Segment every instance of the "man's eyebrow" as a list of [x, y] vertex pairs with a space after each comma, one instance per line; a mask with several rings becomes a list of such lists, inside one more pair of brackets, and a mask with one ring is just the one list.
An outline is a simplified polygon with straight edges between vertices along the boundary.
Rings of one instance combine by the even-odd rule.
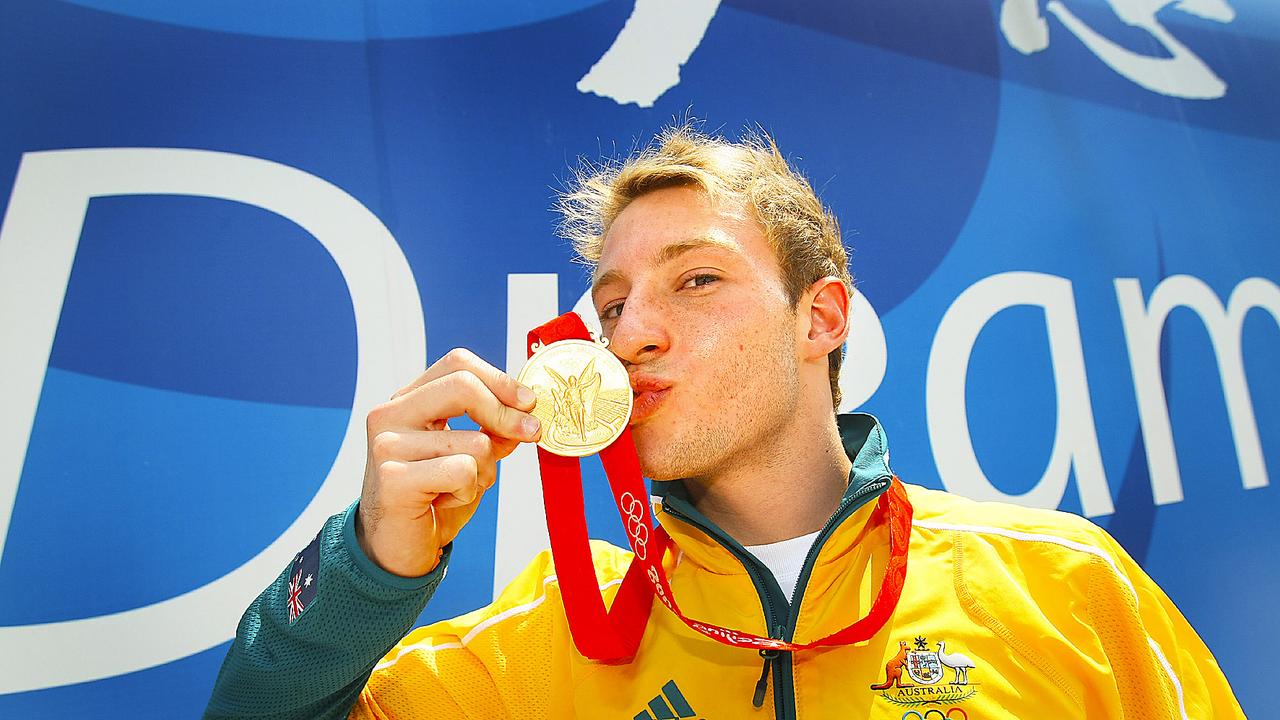
[[[669, 262], [690, 251], [710, 247], [716, 247], [736, 252], [741, 252], [741, 245], [727, 238], [710, 235], [704, 235], [670, 243], [660, 249], [653, 261], [653, 265], [662, 265]], [[625, 276], [616, 269], [611, 269], [593, 278], [592, 291], [606, 284], [622, 280]]]
[[601, 287], [605, 285], [620, 281], [625, 277], [619, 270], [611, 269], [600, 275], [593, 278], [591, 289], [592, 295]]
[[671, 243], [663, 247], [658, 253], [653, 264], [658, 265], [667, 263], [688, 252], [708, 247], [716, 247], [736, 252], [741, 252], [741, 245], [727, 238], [714, 235], [703, 235], [697, 237]]

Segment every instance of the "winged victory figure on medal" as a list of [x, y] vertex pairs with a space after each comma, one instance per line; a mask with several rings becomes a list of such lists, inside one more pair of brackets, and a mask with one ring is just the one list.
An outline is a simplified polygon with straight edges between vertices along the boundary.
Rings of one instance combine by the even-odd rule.
[[548, 366], [546, 370], [558, 386], [552, 389], [554, 409], [554, 421], [552, 429], [558, 441], [567, 445], [588, 444], [599, 429], [610, 435], [617, 429], [619, 422], [625, 422], [628, 408], [625, 403], [601, 395], [601, 374], [595, 370], [595, 362], [593, 358], [578, 375], [568, 374], [567, 378]]

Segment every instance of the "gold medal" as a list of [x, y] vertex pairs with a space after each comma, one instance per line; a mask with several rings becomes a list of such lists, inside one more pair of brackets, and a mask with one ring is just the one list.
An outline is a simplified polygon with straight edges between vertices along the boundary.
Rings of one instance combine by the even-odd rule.
[[633, 396], [627, 371], [622, 364], [607, 348], [607, 339], [597, 341], [565, 339], [542, 346], [535, 345], [533, 354], [519, 373], [518, 381], [533, 390], [538, 398], [532, 413], [542, 423], [542, 435], [538, 445], [560, 456], [581, 457], [599, 452], [619, 437], [628, 424], [632, 408]]

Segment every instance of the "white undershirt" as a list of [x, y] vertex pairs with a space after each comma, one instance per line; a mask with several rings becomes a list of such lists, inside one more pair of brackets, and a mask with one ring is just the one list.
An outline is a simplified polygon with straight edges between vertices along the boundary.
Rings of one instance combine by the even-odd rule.
[[762, 562], [773, 574], [779, 585], [790, 601], [794, 600], [795, 591], [804, 562], [811, 547], [819, 532], [814, 532], [803, 536], [764, 545], [745, 546], [746, 550], [750, 552]]

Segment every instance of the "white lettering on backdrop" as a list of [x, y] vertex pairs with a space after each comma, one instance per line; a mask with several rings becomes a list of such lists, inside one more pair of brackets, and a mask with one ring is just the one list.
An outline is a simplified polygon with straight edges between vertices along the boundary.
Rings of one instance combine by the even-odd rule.
[[284, 568], [295, 551], [307, 544], [328, 516], [342, 509], [359, 494], [366, 454], [365, 418], [369, 410], [422, 370], [426, 357], [424, 321], [415, 278], [395, 239], [377, 217], [353, 197], [328, 182], [295, 168], [254, 157], [198, 150], [153, 148], [101, 148], [26, 153], [22, 158], [0, 234], [0, 364], [0, 513], [0, 555], [4, 544], [47, 364], [88, 204], [92, 198], [127, 195], [181, 195], [224, 199], [262, 208], [289, 219], [313, 235], [333, 257], [350, 291], [357, 331], [357, 372], [351, 417], [336, 459], [323, 483], [289, 527], [266, 548], [229, 573], [187, 593], [143, 607], [91, 618], [0, 628], [0, 694], [41, 689], [109, 677], [174, 661], [230, 640], [244, 606]]
[[[926, 416], [928, 432], [939, 476], [948, 489], [975, 499], [1014, 502], [1033, 507], [1057, 508], [1074, 467], [1083, 512], [1089, 516], [1111, 514], [1114, 509], [1099, 450], [1072, 287], [1068, 279], [1035, 272], [1007, 272], [985, 278], [966, 289], [949, 307], [939, 324], [929, 356], [926, 380]], [[980, 331], [999, 311], [1018, 305], [1038, 306], [1044, 310], [1057, 397], [1056, 435], [1047, 468], [1035, 487], [1018, 496], [999, 491], [986, 477], [975, 454], [968, 425], [965, 392], [970, 356]]]
[[1225, 309], [1215, 293], [1200, 279], [1185, 275], [1177, 275], [1164, 279], [1153, 291], [1149, 302], [1144, 303], [1139, 280], [1129, 278], [1115, 279], [1115, 288], [1125, 334], [1155, 504], [1162, 505], [1183, 501], [1182, 483], [1176, 457], [1159, 353], [1161, 335], [1168, 315], [1175, 307], [1187, 307], [1197, 314], [1207, 329], [1217, 361], [1243, 484], [1246, 489], [1266, 487], [1269, 482], [1250, 391], [1246, 380], [1241, 343], [1245, 315], [1253, 308], [1264, 308], [1280, 324], [1280, 288], [1272, 281], [1259, 277], [1247, 278], [1236, 286]]

